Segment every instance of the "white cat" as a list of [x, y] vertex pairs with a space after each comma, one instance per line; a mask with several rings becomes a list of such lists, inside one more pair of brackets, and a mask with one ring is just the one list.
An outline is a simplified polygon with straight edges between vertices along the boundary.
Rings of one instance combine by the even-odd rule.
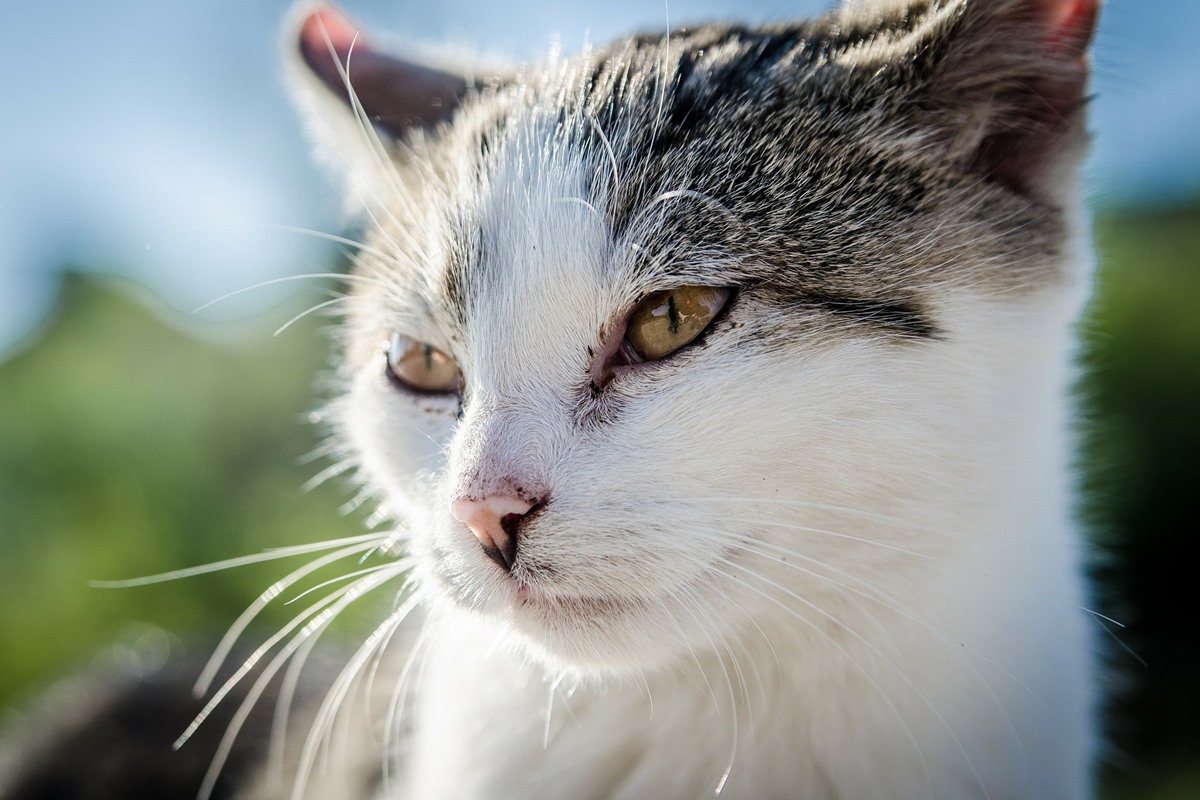
[[[811, 22], [760, 28], [709, 26], [623, 40], [565, 61], [471, 76], [388, 57], [336, 10], [307, 8], [300, 16], [296, 85], [327, 160], [341, 165], [367, 222], [345, 336], [346, 395], [332, 407], [336, 427], [401, 538], [422, 620], [414, 651], [399, 654], [395, 758], [379, 794], [400, 798], [771, 797], [832, 798], [1081, 798], [1090, 795], [1097, 692], [1070, 472], [1073, 324], [1088, 293], [1092, 259], [1076, 170], [1085, 145], [1086, 54], [1098, 0], [948, 0], [852, 4]], [[396, 614], [356, 662], [361, 667], [402, 618]]]

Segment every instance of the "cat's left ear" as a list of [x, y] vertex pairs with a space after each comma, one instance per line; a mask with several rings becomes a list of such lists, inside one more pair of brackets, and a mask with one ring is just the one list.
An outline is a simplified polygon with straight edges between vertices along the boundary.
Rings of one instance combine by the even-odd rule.
[[918, 103], [923, 123], [941, 131], [947, 155], [971, 172], [1023, 194], [1051, 193], [1061, 180], [1060, 167], [1073, 168], [1085, 141], [1084, 116], [1088, 78], [1088, 51], [1102, 0], [959, 0], [942, 5], [931, 17], [931, 25], [910, 42], [912, 57], [924, 80]]

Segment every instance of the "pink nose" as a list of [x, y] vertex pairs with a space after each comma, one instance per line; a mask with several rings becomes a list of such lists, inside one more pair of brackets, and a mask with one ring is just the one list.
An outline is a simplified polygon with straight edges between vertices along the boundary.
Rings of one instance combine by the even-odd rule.
[[507, 571], [511, 570], [516, 557], [517, 545], [517, 529], [520, 522], [533, 508], [535, 504], [512, 495], [496, 495], [477, 499], [460, 499], [453, 502], [451, 508], [452, 515], [469, 528], [479, 540], [486, 555]]

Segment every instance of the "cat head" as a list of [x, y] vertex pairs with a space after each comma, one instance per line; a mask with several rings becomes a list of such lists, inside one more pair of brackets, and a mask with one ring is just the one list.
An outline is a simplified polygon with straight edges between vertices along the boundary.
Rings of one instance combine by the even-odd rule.
[[555, 670], [622, 671], [678, 662], [718, 647], [711, 631], [752, 640], [777, 620], [801, 638], [826, 625], [819, 614], [885, 577], [896, 594], [913, 596], [954, 554], [994, 534], [986, 506], [1020, 501], [1007, 475], [1026, 459], [1031, 416], [1062, 384], [1045, 376], [1061, 359], [1087, 267], [1074, 185], [1085, 136], [1086, 50], [1098, 4], [1095, 0], [934, 1], [849, 4], [812, 22], [756, 28], [714, 25], [625, 39], [569, 59], [505, 70], [471, 70], [394, 58], [335, 9], [306, 7], [297, 17], [293, 64], [298, 95], [327, 161], [339, 165], [366, 224], [341, 356], [346, 395], [334, 404], [336, 425], [384, 507], [405, 530], [421, 592], [443, 612], [476, 614]]

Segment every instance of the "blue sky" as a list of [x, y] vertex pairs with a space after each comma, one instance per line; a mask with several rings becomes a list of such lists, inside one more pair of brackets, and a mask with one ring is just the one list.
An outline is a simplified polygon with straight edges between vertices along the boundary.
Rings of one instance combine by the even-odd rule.
[[[0, 338], [0, 355], [34, 330], [53, 301], [57, 270], [65, 263], [128, 275], [179, 308], [190, 309], [229, 291], [265, 280], [323, 268], [329, 251], [310, 239], [270, 227], [279, 224], [338, 232], [341, 222], [332, 187], [307, 159], [307, 149], [285, 97], [278, 64], [279, 26], [289, 4], [286, 0], [106, 1], [46, 0], [7, 6], [5, 43], [0, 56]], [[1200, 57], [1194, 34], [1200, 27], [1200, 3], [1195, 0], [1109, 0], [1105, 7], [1095, 57], [1094, 149], [1089, 165], [1089, 189], [1098, 203], [1152, 201], [1200, 195]], [[635, 28], [663, 28], [667, 6], [660, 0], [609, 0], [595, 4], [523, 0], [509, 2], [344, 0], [349, 13], [368, 28], [386, 30], [412, 42], [446, 42], [496, 55], [537, 59], [558, 36], [566, 53]], [[671, 24], [721, 18], [768, 20], [803, 16], [828, 5], [816, 0], [669, 0]], [[281, 296], [266, 290], [198, 314], [198, 324], [219, 327]]]

